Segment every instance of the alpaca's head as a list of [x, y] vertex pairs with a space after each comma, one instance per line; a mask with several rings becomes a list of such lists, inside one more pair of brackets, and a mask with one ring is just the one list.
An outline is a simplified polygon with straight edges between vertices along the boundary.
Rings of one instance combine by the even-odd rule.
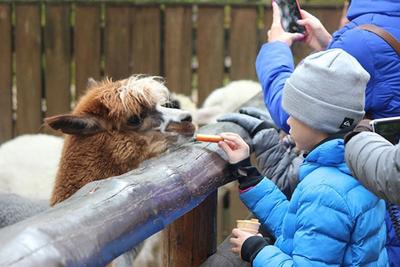
[[181, 110], [163, 107], [168, 101], [169, 93], [159, 77], [132, 76], [127, 79], [114, 82], [109, 80], [101, 82], [91, 82], [86, 93], [79, 101], [71, 114], [61, 115], [48, 118], [44, 121], [52, 128], [76, 137], [82, 145], [84, 139], [91, 140], [98, 138], [103, 147], [103, 151], [108, 148], [113, 149], [112, 154], [119, 154], [118, 149], [124, 150], [120, 153], [123, 158], [132, 146], [137, 150], [140, 143], [141, 151], [131, 151], [144, 155], [148, 154], [152, 156], [162, 152], [172, 145], [180, 142], [192, 136], [195, 129], [192, 123], [190, 114]]

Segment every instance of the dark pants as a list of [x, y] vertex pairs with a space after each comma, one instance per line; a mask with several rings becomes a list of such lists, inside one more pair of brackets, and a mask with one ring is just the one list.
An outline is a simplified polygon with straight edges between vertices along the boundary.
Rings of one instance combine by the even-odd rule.
[[251, 267], [250, 263], [243, 261], [238, 254], [233, 253], [231, 250], [232, 246], [229, 241], [229, 240], [231, 236], [228, 236], [218, 247], [216, 253], [210, 256], [201, 266], [202, 267]]

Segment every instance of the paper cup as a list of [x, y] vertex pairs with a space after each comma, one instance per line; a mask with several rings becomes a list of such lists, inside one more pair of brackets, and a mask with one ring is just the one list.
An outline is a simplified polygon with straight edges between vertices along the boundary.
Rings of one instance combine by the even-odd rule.
[[257, 234], [259, 229], [260, 224], [257, 219], [253, 219], [249, 220], [237, 220], [237, 228], [243, 231], [245, 231], [252, 234]]

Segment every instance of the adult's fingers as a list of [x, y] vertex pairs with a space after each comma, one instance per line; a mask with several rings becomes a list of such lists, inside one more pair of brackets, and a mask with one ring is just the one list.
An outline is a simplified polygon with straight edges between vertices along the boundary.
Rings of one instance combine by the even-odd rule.
[[307, 18], [306, 19], [302, 19], [298, 20], [297, 21], [298, 24], [303, 26], [310, 25], [311, 25], [311, 19]]
[[273, 16], [272, 25], [282, 25], [280, 24], [281, 22], [281, 15], [280, 10], [278, 4], [274, 1], [272, 1], [272, 6]]
[[294, 41], [302, 40], [305, 36], [304, 34], [298, 33], [291, 33], [291, 39]]
[[315, 18], [315, 16], [305, 10], [301, 9], [300, 12], [301, 16], [303, 19], [308, 18]]

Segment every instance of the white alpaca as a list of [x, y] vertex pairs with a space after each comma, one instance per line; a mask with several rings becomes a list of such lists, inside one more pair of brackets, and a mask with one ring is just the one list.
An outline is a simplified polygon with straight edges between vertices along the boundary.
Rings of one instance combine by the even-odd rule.
[[206, 99], [202, 107], [195, 112], [193, 116], [193, 121], [199, 125], [203, 125], [216, 122], [216, 119], [220, 116], [234, 111], [261, 91], [261, 85], [257, 82], [249, 80], [240, 80], [231, 82], [225, 86], [214, 90]]
[[17, 194], [24, 197], [35, 199], [49, 200], [53, 188], [58, 165], [60, 159], [63, 142], [63, 138], [42, 134], [35, 135], [23, 135], [6, 142], [0, 146], [0, 190], [5, 192]]

